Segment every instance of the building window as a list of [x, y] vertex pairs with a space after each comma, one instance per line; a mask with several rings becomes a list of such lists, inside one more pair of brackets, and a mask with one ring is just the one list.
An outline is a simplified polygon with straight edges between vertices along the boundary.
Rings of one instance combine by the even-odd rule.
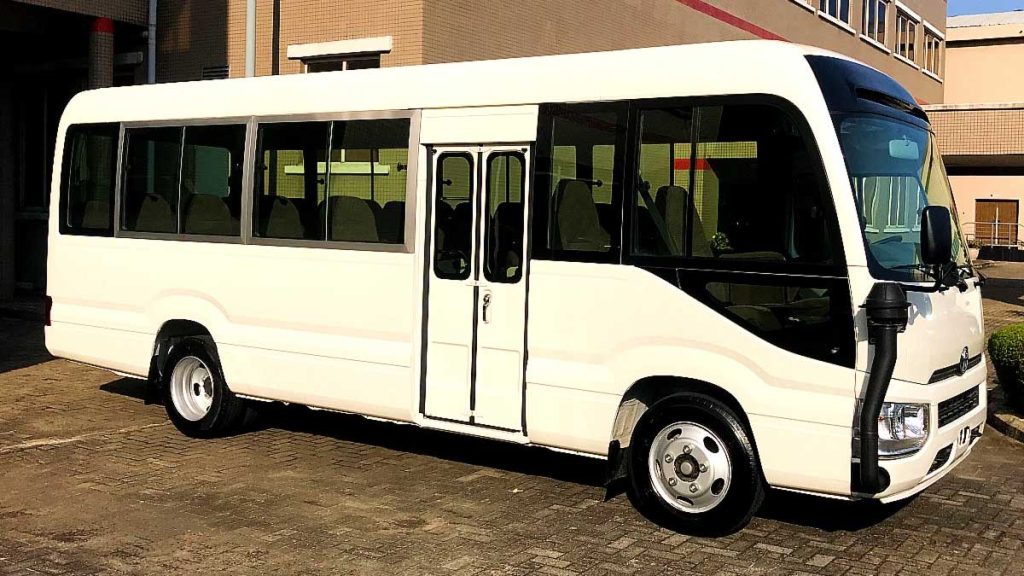
[[914, 64], [916, 64], [916, 43], [918, 22], [902, 10], [897, 10], [896, 23], [896, 54]]
[[66, 234], [113, 236], [113, 193], [115, 179], [119, 125], [114, 124], [70, 126], [65, 137], [60, 203], [60, 232]]
[[862, 24], [862, 32], [864, 36], [884, 46], [886, 42], [886, 37], [888, 8], [889, 4], [888, 0], [864, 0], [864, 12]]
[[845, 24], [849, 24], [850, 20], [850, 0], [819, 0], [819, 8], [820, 12], [829, 16]]
[[381, 55], [390, 53], [393, 44], [391, 36], [361, 38], [305, 44], [288, 45], [287, 56], [290, 60], [298, 60], [302, 62], [305, 71], [310, 73], [377, 68], [381, 67]]
[[930, 32], [926, 32], [924, 36], [924, 69], [936, 76], [940, 76], [943, 41], [937, 36]]
[[321, 58], [304, 61], [306, 73], [328, 72], [376, 68], [380, 68], [380, 54], [374, 54], [372, 55], [348, 56]]

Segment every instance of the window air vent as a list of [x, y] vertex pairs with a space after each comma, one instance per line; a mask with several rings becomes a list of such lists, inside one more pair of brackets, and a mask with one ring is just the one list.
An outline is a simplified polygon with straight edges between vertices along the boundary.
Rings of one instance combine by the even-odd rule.
[[222, 65], [218, 66], [203, 66], [201, 80], [206, 80], [225, 79], [229, 77], [230, 69], [228, 65]]

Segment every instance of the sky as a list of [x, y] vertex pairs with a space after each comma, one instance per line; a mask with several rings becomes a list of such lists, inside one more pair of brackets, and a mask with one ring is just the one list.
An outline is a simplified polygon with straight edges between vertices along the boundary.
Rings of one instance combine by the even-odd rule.
[[948, 5], [948, 16], [971, 14], [1011, 11], [1019, 9], [1024, 10], [1024, 0], [949, 0]]

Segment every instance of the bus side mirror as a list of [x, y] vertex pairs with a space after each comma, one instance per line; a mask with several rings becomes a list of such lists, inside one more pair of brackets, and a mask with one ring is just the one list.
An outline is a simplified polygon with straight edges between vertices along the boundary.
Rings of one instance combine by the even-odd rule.
[[940, 266], [946, 264], [952, 260], [952, 219], [949, 211], [946, 207], [938, 206], [926, 206], [921, 215], [921, 227], [920, 231], [921, 247], [921, 256], [923, 263], [929, 266]]

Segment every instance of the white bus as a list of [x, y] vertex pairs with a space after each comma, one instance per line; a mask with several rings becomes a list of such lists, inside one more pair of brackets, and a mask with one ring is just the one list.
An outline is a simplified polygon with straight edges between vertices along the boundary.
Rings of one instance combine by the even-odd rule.
[[53, 355], [145, 379], [159, 388], [172, 423], [188, 436], [214, 436], [237, 426], [255, 401], [287, 402], [608, 459], [610, 482], [624, 480], [635, 504], [649, 516], [686, 532], [727, 533], [746, 525], [769, 487], [848, 499], [899, 500], [927, 488], [965, 458], [984, 429], [986, 396], [980, 280], [968, 260], [945, 171], [926, 117], [909, 93], [886, 75], [839, 55], [786, 43], [751, 41], [493, 61], [106, 89], [79, 94], [68, 106], [58, 129], [49, 238], [47, 346]]

